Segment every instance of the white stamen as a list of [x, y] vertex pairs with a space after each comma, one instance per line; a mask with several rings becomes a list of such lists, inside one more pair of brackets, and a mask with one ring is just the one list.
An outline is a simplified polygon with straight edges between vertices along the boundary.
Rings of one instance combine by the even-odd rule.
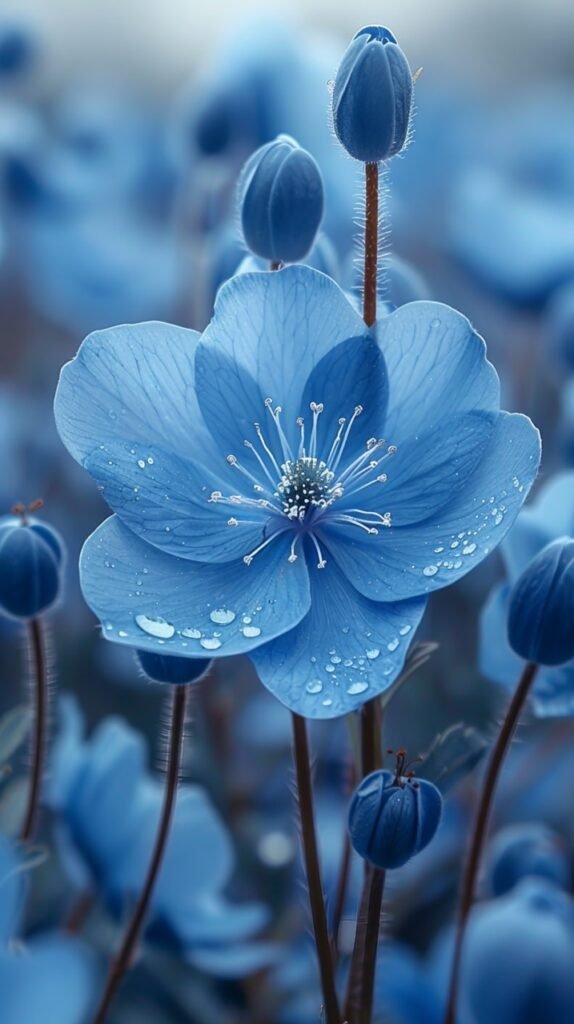
[[317, 569], [322, 569], [327, 565], [326, 561], [323, 556], [321, 549], [315, 536], [312, 532], [310, 536], [316, 550], [319, 559], [317, 565]]

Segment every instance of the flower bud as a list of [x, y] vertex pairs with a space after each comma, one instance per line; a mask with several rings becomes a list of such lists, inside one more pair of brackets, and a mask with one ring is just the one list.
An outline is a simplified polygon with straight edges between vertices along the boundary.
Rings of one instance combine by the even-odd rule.
[[574, 540], [563, 537], [546, 546], [530, 563], [518, 580], [510, 594], [508, 624], [508, 639], [515, 653], [527, 661], [542, 665], [559, 665], [574, 659]]
[[160, 654], [152, 651], [142, 650], [136, 650], [136, 658], [140, 667], [146, 676], [153, 681], [178, 685], [198, 682], [205, 677], [212, 664], [212, 660], [204, 658], [189, 658]]
[[487, 866], [490, 888], [494, 895], [499, 896], [513, 889], [522, 879], [530, 877], [542, 878], [566, 890], [569, 886], [571, 872], [566, 847], [560, 836], [541, 823], [521, 823], [506, 827], [498, 833], [490, 844], [487, 860]]
[[335, 81], [332, 99], [334, 129], [341, 144], [353, 158], [366, 163], [379, 162], [395, 155], [404, 147], [408, 136], [413, 95], [413, 79], [407, 59], [389, 30], [381, 26], [369, 26], [360, 30], [352, 40], [341, 62]]
[[0, 613], [19, 619], [32, 618], [46, 611], [56, 600], [60, 591], [63, 554], [63, 544], [57, 533], [47, 525], [28, 518], [22, 509], [22, 518], [8, 516], [0, 518]]
[[[429, 844], [439, 825], [442, 809], [442, 797], [437, 788], [428, 781], [415, 779], [410, 775], [402, 775], [379, 769], [367, 776], [354, 792], [349, 809], [349, 829], [352, 845], [359, 855], [381, 870], [401, 867]], [[398, 765], [401, 771], [404, 767], [404, 761]]]
[[311, 155], [288, 136], [278, 136], [276, 140], [260, 148], [249, 158], [241, 174], [239, 184], [239, 198], [242, 228], [247, 246], [256, 255], [276, 263], [292, 263], [303, 259], [312, 247], [323, 216], [324, 196], [323, 181], [318, 165]]

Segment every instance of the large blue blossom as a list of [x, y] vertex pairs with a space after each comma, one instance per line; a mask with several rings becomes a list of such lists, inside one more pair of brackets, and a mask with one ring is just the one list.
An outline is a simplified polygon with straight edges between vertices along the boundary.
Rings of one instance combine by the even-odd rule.
[[464, 317], [444, 305], [422, 302], [402, 306], [370, 333], [334, 281], [306, 267], [294, 266], [273, 274], [246, 274], [221, 288], [212, 322], [203, 334], [164, 324], [124, 326], [91, 335], [63, 371], [56, 399], [57, 428], [70, 451], [93, 476], [115, 513], [87, 540], [81, 559], [81, 580], [86, 600], [104, 624], [104, 635], [110, 640], [186, 656], [250, 654], [264, 684], [290, 708], [313, 718], [343, 715], [386, 688], [398, 674], [429, 592], [455, 582], [491, 551], [510, 526], [536, 474], [540, 440], [528, 418], [499, 412], [499, 382], [481, 341]]
[[[513, 689], [525, 664], [511, 648], [507, 636], [508, 605], [512, 586], [535, 555], [550, 542], [562, 536], [572, 536], [574, 532], [574, 473], [568, 472], [556, 475], [542, 489], [534, 502], [523, 510], [501, 548], [507, 573], [507, 581], [495, 587], [489, 597], [482, 614], [480, 659], [482, 672], [492, 680]], [[574, 713], [574, 660], [561, 666], [540, 668], [533, 689], [531, 699], [533, 710], [541, 717], [568, 716]]]

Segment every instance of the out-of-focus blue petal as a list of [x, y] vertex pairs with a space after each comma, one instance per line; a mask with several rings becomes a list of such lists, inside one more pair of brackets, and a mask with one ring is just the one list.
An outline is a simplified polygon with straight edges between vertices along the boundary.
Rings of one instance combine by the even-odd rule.
[[[349, 541], [348, 534], [337, 527], [331, 527], [325, 539], [334, 558], [357, 589], [374, 600], [397, 601], [427, 593], [453, 583], [486, 557], [509, 529], [537, 472], [540, 455], [540, 439], [530, 420], [521, 415], [500, 413], [488, 452], [476, 471], [453, 501], [443, 511], [413, 526], [382, 529], [379, 536]], [[331, 539], [336, 531], [336, 543]]]
[[[168, 843], [153, 897], [154, 908], [169, 921], [173, 913], [176, 919], [180, 920], [180, 907], [193, 906], [200, 896], [208, 892], [216, 892], [228, 882], [233, 866], [232, 842], [203, 790], [198, 787], [185, 786], [179, 793]], [[130, 841], [122, 851], [123, 855], [110, 864], [107, 878], [110, 889], [121, 894], [139, 894], [147, 873], [161, 812], [165, 786], [162, 781], [150, 778], [140, 778], [131, 811], [131, 828]], [[189, 879], [189, 897], [181, 881]]]
[[24, 879], [19, 859], [14, 847], [7, 837], [0, 834], [0, 947], [12, 939], [18, 924], [23, 901], [24, 887]]
[[51, 768], [47, 781], [46, 796], [50, 806], [57, 810], [64, 806], [68, 798], [75, 776], [83, 757], [82, 744], [85, 725], [83, 716], [77, 700], [71, 694], [64, 694], [58, 702], [58, 720], [59, 726], [57, 734], [53, 741], [51, 751]]
[[[533, 558], [540, 551], [557, 536], [553, 528], [538, 511], [535, 503], [526, 508], [522, 509], [515, 523], [501, 545], [501, 552], [510, 582], [515, 582]], [[553, 512], [564, 515], [566, 509], [561, 501], [559, 506], [553, 506]], [[567, 535], [568, 530], [563, 530], [557, 535]]]
[[283, 703], [293, 711], [310, 718], [329, 718], [348, 713], [390, 686], [402, 668], [409, 644], [425, 609], [425, 600], [381, 604], [366, 599], [352, 589], [331, 560], [323, 570], [310, 569], [312, 594], [311, 611], [291, 633], [260, 648], [251, 655], [262, 682]]
[[574, 275], [574, 239], [571, 229], [573, 205], [562, 197], [536, 190], [529, 190], [493, 171], [477, 170], [466, 174], [453, 190], [449, 218], [449, 229], [453, 250], [481, 279], [512, 300], [529, 303], [541, 301], [555, 287]]
[[407, 947], [395, 942], [386, 942], [381, 945], [375, 991], [375, 1012], [381, 1015], [382, 1019], [396, 1020], [404, 1024], [441, 1024], [442, 1016], [440, 1004], [429, 982], [425, 977], [425, 966], [415, 953]]
[[[508, 641], [507, 628], [510, 585], [504, 584], [494, 588], [483, 609], [480, 622], [480, 666], [483, 676], [502, 685], [513, 693], [525, 665], [524, 661], [515, 654]], [[568, 717], [574, 713], [574, 661], [555, 667], [540, 666], [529, 699], [530, 703], [537, 717]]]
[[427, 433], [460, 413], [479, 410], [497, 411], [499, 403], [499, 381], [495, 370], [487, 360], [485, 344], [464, 316], [447, 306], [437, 303], [423, 301], [406, 304], [378, 323], [377, 336], [387, 367], [390, 384], [389, 403], [384, 435], [388, 443], [398, 445], [422, 431]]
[[236, 451], [246, 436], [234, 422], [235, 413], [264, 422], [265, 409], [251, 408], [253, 398], [238, 395], [232, 407], [233, 415], [222, 415], [222, 402], [229, 392], [222, 393], [217, 377], [224, 367], [237, 367], [235, 387], [244, 387], [247, 379], [241, 371], [246, 372], [257, 385], [262, 399], [271, 398], [274, 405], [281, 405], [285, 432], [294, 446], [298, 439], [297, 419], [302, 413], [302, 397], [308, 377], [323, 356], [341, 342], [365, 335], [366, 327], [336, 284], [325, 276], [304, 266], [291, 266], [273, 273], [248, 274], [233, 278], [220, 289], [213, 319], [203, 335], [197, 354], [197, 367], [202, 411], [221, 448], [221, 455]]
[[166, 555], [137, 538], [115, 517], [111, 517], [85, 542], [80, 561], [81, 584], [86, 601], [104, 625], [103, 635], [108, 639], [145, 649], [157, 650], [159, 645], [163, 653], [194, 657], [218, 657], [246, 652], [293, 628], [307, 612], [310, 604], [309, 581], [304, 559], [288, 563], [289, 540], [279, 537], [255, 557], [251, 566], [241, 560], [223, 565], [200, 564]]
[[278, 963], [283, 955], [283, 947], [278, 945], [269, 943], [252, 943], [231, 947], [200, 948], [189, 953], [186, 959], [200, 970], [205, 971], [212, 976], [231, 979], [242, 978], [273, 966]]
[[133, 442], [159, 445], [184, 457], [190, 456], [211, 465], [215, 456], [199, 410], [195, 390], [194, 358], [199, 335], [193, 330], [153, 322], [118, 327], [92, 334], [84, 341], [76, 357], [63, 368], [55, 400], [55, 416], [60, 435], [72, 455], [81, 463], [100, 445], [114, 441], [128, 429]]
[[[263, 904], [254, 902], [235, 904], [230, 902], [216, 893], [212, 881], [204, 866], [198, 877], [194, 876], [193, 884], [189, 888], [189, 896], [187, 900], [181, 892], [179, 901], [172, 897], [169, 909], [169, 922], [176, 932], [182, 942], [190, 947], [200, 944], [215, 945], [242, 942], [258, 933], [269, 922], [269, 909]], [[206, 844], [204, 858], [208, 860], [212, 852]], [[201, 883], [207, 876], [209, 884], [202, 889]], [[214, 845], [216, 859], [221, 855]], [[211, 816], [216, 817], [212, 809]], [[226, 844], [230, 843], [226, 835]]]
[[[185, 458], [148, 443], [116, 441], [101, 445], [86, 458], [84, 466], [100, 485], [104, 499], [130, 529], [148, 543], [176, 557], [204, 562], [229, 562], [241, 558], [261, 542], [269, 515], [265, 508], [249, 506], [248, 514], [223, 502], [209, 500], [212, 493], [239, 494], [249, 490], [249, 484], [221, 458], [213, 471], [195, 460], [192, 453]], [[228, 524], [231, 517], [237, 517], [238, 524], [235, 528]]]
[[0, 951], [0, 990], [2, 994], [2, 1024], [85, 1024], [97, 993], [96, 987], [99, 981], [99, 973], [91, 952], [78, 941], [71, 938], [52, 935], [47, 935], [32, 941], [24, 952]]

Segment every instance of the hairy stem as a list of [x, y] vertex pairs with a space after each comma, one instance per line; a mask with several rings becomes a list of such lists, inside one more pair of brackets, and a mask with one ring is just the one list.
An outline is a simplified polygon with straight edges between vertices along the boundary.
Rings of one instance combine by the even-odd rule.
[[377, 163], [366, 163], [365, 168], [366, 202], [365, 207], [364, 269], [363, 288], [363, 320], [369, 328], [375, 323], [377, 311], [378, 257], [379, 198], [379, 168]]
[[312, 918], [320, 973], [324, 1004], [324, 1017], [326, 1024], [340, 1024], [341, 1020], [335, 984], [334, 968], [322, 886], [314, 818], [312, 785], [307, 731], [305, 719], [292, 712], [293, 738], [293, 747], [303, 850]]
[[130, 968], [135, 952], [161, 866], [168, 840], [176, 799], [184, 734], [187, 690], [185, 686], [179, 685], [174, 687], [171, 715], [167, 773], [163, 806], [155, 843], [146, 879], [119, 951], [111, 966], [100, 1004], [94, 1019], [94, 1024], [104, 1024], [111, 1005], [125, 975]]
[[28, 637], [34, 684], [35, 723], [32, 750], [32, 765], [26, 812], [20, 835], [21, 842], [30, 842], [34, 837], [38, 815], [45, 758], [48, 715], [48, 691], [47, 662], [42, 624], [39, 618], [33, 618], [28, 625]]
[[487, 835], [489, 820], [496, 789], [502, 766], [516, 729], [520, 715], [537, 672], [538, 666], [532, 662], [526, 665], [504, 719], [490, 757], [472, 832], [471, 841], [463, 874], [459, 901], [451, 978], [445, 1020], [445, 1024], [455, 1024], [457, 1007], [464, 936], [469, 915], [473, 902], [482, 853]]

